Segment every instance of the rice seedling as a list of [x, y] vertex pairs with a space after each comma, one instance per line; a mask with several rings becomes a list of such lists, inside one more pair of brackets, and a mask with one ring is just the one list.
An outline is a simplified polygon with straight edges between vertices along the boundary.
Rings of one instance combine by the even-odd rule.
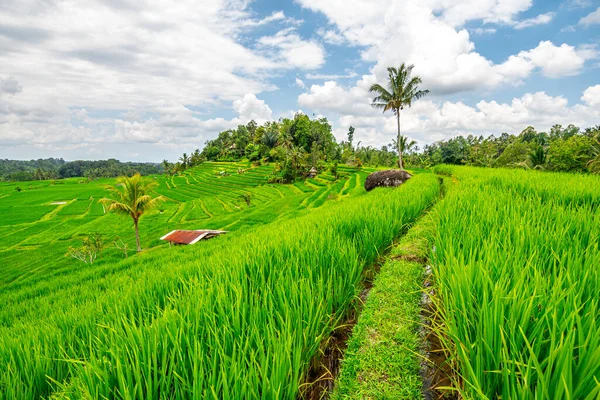
[[456, 367], [455, 384], [465, 398], [501, 398], [536, 399], [547, 398], [596, 399], [600, 394], [600, 269], [600, 215], [597, 211], [600, 181], [597, 177], [517, 171], [453, 168], [452, 172], [460, 182], [439, 205], [434, 216], [436, 232], [432, 239], [435, 250], [432, 254], [433, 272], [436, 283], [435, 303], [439, 314], [437, 329], [450, 357], [450, 364]]
[[[295, 398], [302, 382], [324, 340], [336, 327], [358, 292], [364, 267], [372, 263], [390, 243], [438, 197], [439, 185], [435, 176], [422, 174], [395, 190], [381, 190], [337, 202], [327, 202], [320, 208], [302, 212], [292, 219], [281, 220], [243, 232], [239, 230], [202, 246], [172, 249], [160, 249], [110, 264], [100, 264], [92, 270], [81, 270], [78, 276], [65, 275], [46, 285], [45, 294], [29, 292], [3, 312], [3, 324], [0, 328], [0, 398], [52, 397], [61, 398]], [[307, 195], [299, 194], [299, 201]]]

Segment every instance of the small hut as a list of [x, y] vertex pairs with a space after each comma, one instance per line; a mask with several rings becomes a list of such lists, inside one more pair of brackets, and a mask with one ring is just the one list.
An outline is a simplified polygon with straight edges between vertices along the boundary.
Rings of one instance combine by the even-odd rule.
[[318, 172], [316, 168], [313, 166], [310, 170], [308, 176], [310, 178], [315, 178]]
[[178, 245], [189, 245], [194, 244], [201, 240], [208, 239], [218, 236], [222, 234], [227, 233], [227, 231], [213, 230], [174, 230], [160, 238], [160, 240], [168, 241], [171, 246], [171, 244]]

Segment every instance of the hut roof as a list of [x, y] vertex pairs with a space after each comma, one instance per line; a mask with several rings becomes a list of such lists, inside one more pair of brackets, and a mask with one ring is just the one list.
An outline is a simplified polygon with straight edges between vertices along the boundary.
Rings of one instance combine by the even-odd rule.
[[183, 244], [194, 244], [201, 240], [211, 238], [217, 236], [221, 234], [226, 233], [226, 231], [214, 230], [175, 230], [165, 235], [159, 239], [167, 241], [174, 243]]

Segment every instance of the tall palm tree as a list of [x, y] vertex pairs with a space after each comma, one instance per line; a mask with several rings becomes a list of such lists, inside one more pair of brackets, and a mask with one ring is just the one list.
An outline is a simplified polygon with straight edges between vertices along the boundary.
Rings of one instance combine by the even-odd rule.
[[140, 174], [136, 174], [131, 177], [118, 177], [116, 186], [108, 186], [105, 188], [111, 192], [113, 198], [104, 198], [100, 201], [108, 207], [108, 211], [113, 211], [120, 214], [129, 215], [133, 220], [135, 229], [137, 250], [139, 253], [141, 250], [138, 225], [140, 217], [146, 212], [155, 207], [165, 199], [162, 196], [152, 197], [150, 193], [157, 186], [156, 182], [150, 181], [142, 178]]
[[372, 101], [372, 107], [383, 109], [383, 113], [391, 109], [397, 119], [398, 136], [396, 142], [399, 155], [398, 166], [401, 170], [403, 169], [401, 145], [400, 112], [406, 106], [410, 107], [413, 101], [421, 98], [429, 93], [429, 90], [419, 90], [418, 86], [422, 83], [421, 78], [417, 76], [411, 77], [411, 75], [414, 65], [406, 66], [403, 62], [399, 68], [391, 67], [388, 68], [388, 76], [387, 89], [379, 84], [373, 84], [369, 91], [378, 95]]

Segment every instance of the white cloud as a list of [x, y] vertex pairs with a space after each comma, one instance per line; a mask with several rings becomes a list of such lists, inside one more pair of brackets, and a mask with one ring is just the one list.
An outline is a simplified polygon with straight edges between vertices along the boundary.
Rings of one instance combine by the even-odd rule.
[[[333, 0], [325, 2], [314, 0], [299, 0], [300, 5], [324, 14], [348, 43], [364, 48], [361, 54], [363, 60], [375, 64], [371, 71], [379, 82], [387, 77], [387, 67], [405, 62], [415, 65], [415, 73], [423, 78], [423, 85], [437, 95], [451, 94], [465, 91], [490, 90], [506, 84], [519, 84], [538, 68], [544, 75], [554, 77], [579, 73], [589, 58], [567, 44], [555, 45], [550, 42], [542, 42], [539, 47], [508, 58], [505, 63], [496, 64], [477, 52], [467, 30], [462, 26], [468, 21], [481, 21], [485, 24], [501, 24], [520, 27], [547, 21], [554, 16], [550, 13], [520, 22], [516, 21], [517, 15], [531, 7], [531, 0], [519, 0], [509, 1], [493, 0], [485, 1], [473, 0], [457, 2], [446, 0]], [[493, 33], [493, 27], [474, 29], [475, 34]]]
[[310, 69], [316, 69], [322, 66], [325, 61], [325, 52], [322, 46], [315, 41], [309, 40], [304, 40], [295, 32], [293, 28], [288, 28], [278, 32], [272, 36], [263, 36], [257, 42], [265, 48], [274, 48], [279, 50], [278, 58], [283, 64], [293, 68]]
[[[540, 130], [546, 130], [556, 123], [565, 125], [571, 123], [583, 127], [597, 124], [597, 117], [600, 107], [600, 84], [586, 89], [583, 95], [582, 103], [570, 106], [565, 98], [560, 96], [552, 97], [543, 92], [528, 93], [507, 103], [499, 103], [495, 101], [480, 101], [474, 107], [460, 102], [439, 102], [427, 97], [416, 102], [402, 112], [402, 132], [422, 144], [453, 137], [460, 134], [487, 135], [493, 134], [497, 135], [503, 132], [517, 133], [530, 124]], [[368, 92], [371, 76], [364, 76], [353, 88], [343, 88], [333, 81], [311, 86], [309, 92], [300, 95], [298, 99], [299, 105], [327, 116], [334, 122], [336, 136], [339, 140], [344, 139], [349, 125], [356, 127], [356, 140], [361, 140], [366, 145], [380, 146], [391, 141], [397, 131], [395, 117], [390, 113], [382, 113], [370, 106], [371, 98]]]
[[595, 11], [580, 19], [579, 21], [579, 25], [588, 26], [595, 24], [600, 24], [600, 7], [598, 7]]
[[346, 40], [343, 35], [338, 32], [334, 30], [326, 30], [322, 28], [321, 28], [317, 30], [317, 34], [322, 37], [325, 42], [329, 44], [336, 45], [342, 45], [346, 43]]
[[305, 84], [301, 79], [297, 78], [295, 80], [296, 85], [301, 88], [305, 88]]
[[497, 29], [493, 28], [483, 28], [479, 27], [479, 28], [472, 29], [471, 32], [477, 35], [482, 35], [495, 34], [497, 31]]
[[547, 24], [551, 22], [555, 16], [555, 12], [549, 12], [544, 14], [540, 14], [535, 17], [519, 21], [514, 24], [514, 28], [518, 30], [534, 26]]
[[353, 78], [357, 76], [356, 72], [352, 71], [347, 71], [347, 73], [345, 74], [306, 74], [306, 78], [310, 80], [329, 80], [342, 79]]
[[248, 19], [244, 21], [243, 26], [252, 27], [261, 26], [266, 25], [272, 22], [276, 22], [285, 23], [293, 25], [301, 25], [303, 22], [303, 20], [296, 19], [291, 17], [287, 17], [283, 11], [276, 11], [270, 15], [259, 20], [254, 20]]
[[600, 104], [600, 84], [590, 87], [588, 87], [583, 93], [581, 100], [585, 103], [590, 106], [595, 106], [599, 108]]
[[556, 47], [551, 41], [542, 41], [537, 47], [531, 50], [521, 52], [516, 56], [525, 62], [529, 62], [533, 66], [541, 68], [543, 74], [548, 77], [554, 78], [573, 75], [580, 73], [585, 63], [586, 59], [595, 58], [597, 55], [593, 49], [585, 49], [580, 53], [572, 46], [565, 44]]
[[233, 103], [233, 109], [238, 113], [241, 120], [254, 120], [258, 123], [261, 124], [271, 119], [272, 115], [272, 110], [263, 100], [259, 100], [254, 94], [248, 93], [241, 99], [235, 100]]

